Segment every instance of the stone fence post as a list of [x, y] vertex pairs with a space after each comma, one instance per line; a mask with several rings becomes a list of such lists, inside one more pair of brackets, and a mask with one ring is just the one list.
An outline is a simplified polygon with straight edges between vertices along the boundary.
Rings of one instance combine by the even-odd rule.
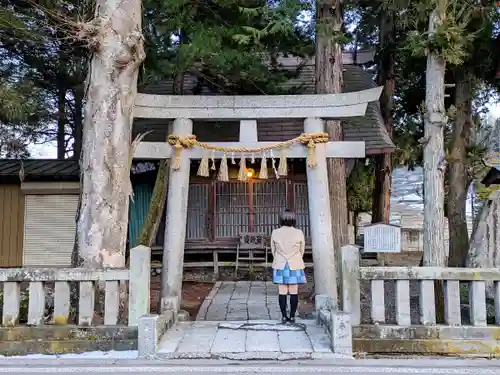
[[352, 326], [356, 326], [360, 324], [361, 316], [361, 309], [360, 272], [360, 264], [359, 247], [352, 245], [346, 245], [341, 248], [341, 305], [342, 311], [350, 314], [350, 317]]
[[130, 249], [129, 290], [129, 302], [128, 325], [131, 326], [137, 326], [141, 316], [149, 314], [150, 300], [151, 250], [150, 248], [142, 245]]

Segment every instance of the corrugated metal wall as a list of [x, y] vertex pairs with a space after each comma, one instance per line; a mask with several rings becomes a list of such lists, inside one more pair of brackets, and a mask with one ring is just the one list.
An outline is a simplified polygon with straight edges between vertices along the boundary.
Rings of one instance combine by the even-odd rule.
[[23, 262], [23, 266], [30, 267], [40, 266], [51, 267], [69, 267], [71, 264], [71, 256], [74, 244], [76, 226], [75, 215], [77, 210], [79, 195], [67, 195], [55, 194], [53, 195], [26, 195], [25, 209], [24, 247]]
[[[189, 190], [186, 240], [204, 240], [208, 239], [208, 225], [209, 215], [208, 211], [209, 205], [209, 195], [211, 182], [208, 184], [190, 184]], [[145, 220], [147, 216], [154, 186], [147, 184], [139, 184], [134, 186], [134, 201], [130, 202], [129, 217], [129, 227], [128, 231], [130, 247], [136, 246], [139, 235]], [[163, 236], [160, 232], [164, 230], [164, 224], [160, 225], [159, 232], [157, 236], [157, 245], [163, 246]]]
[[133, 187], [134, 199], [130, 202], [129, 211], [129, 227], [128, 231], [130, 248], [136, 246], [139, 234], [141, 230], [148, 213], [151, 198], [154, 186], [150, 184], [138, 184]]
[[23, 247], [24, 217], [25, 202], [24, 204], [24, 195], [22, 194], [20, 185], [0, 185], [0, 267], [22, 267]]

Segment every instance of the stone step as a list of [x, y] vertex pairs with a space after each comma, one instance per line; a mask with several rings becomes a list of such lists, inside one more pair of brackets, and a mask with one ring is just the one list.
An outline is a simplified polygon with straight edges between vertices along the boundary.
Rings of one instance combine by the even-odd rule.
[[179, 323], [166, 332], [160, 341], [157, 356], [161, 358], [176, 359], [196, 358], [203, 359], [224, 359], [240, 360], [259, 359], [280, 360], [328, 358], [333, 355], [329, 338], [323, 328], [316, 325], [314, 320], [301, 320], [294, 324], [283, 324], [277, 321], [261, 320], [252, 321], [216, 322], [200, 321]]
[[339, 359], [350, 359], [351, 357], [341, 355], [330, 352], [296, 352], [284, 353], [279, 351], [273, 352], [258, 351], [256, 352], [245, 352], [239, 353], [235, 352], [219, 353], [207, 353], [195, 352], [191, 353], [183, 352], [176, 352], [170, 353], [158, 352], [154, 359], [174, 360], [195, 359], [204, 359], [227, 360], [239, 361], [260, 360], [288, 361], [297, 360]]

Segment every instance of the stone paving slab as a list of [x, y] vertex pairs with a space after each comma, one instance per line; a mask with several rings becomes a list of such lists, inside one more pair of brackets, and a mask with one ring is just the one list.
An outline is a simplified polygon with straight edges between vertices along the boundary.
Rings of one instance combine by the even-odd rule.
[[165, 334], [159, 344], [158, 357], [172, 359], [201, 358], [223, 358], [240, 360], [249, 359], [278, 359], [282, 360], [297, 359], [326, 358], [332, 353], [329, 339], [325, 331], [312, 320], [299, 320], [293, 325], [288, 324], [284, 325], [277, 321], [259, 320], [261, 321], [244, 320], [246, 321], [218, 322], [199, 321], [179, 323]]
[[274, 331], [267, 332], [265, 331], [248, 331], [247, 333], [246, 350], [250, 352], [266, 351], [273, 352], [279, 352], [280, 348], [278, 336], [278, 332]]
[[278, 304], [278, 287], [271, 282], [257, 281], [239, 281], [235, 282], [217, 282], [203, 303], [197, 315], [196, 320], [215, 321], [265, 320], [273, 320], [280, 319], [281, 315]]
[[165, 334], [159, 345], [158, 356], [162, 358], [175, 359], [213, 358], [239, 360], [283, 360], [329, 358], [328, 356], [335, 356], [331, 350], [331, 343], [324, 328], [316, 325], [314, 320], [305, 320], [297, 319], [297, 324], [282, 324], [280, 310], [278, 304], [278, 287], [272, 283], [260, 281], [239, 281], [237, 282], [217, 282], [201, 306], [195, 322], [185, 322], [177, 325]]

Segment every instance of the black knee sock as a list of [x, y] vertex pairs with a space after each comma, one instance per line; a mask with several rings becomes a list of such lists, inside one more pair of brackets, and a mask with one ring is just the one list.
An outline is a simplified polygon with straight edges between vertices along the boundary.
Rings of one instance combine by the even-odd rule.
[[283, 317], [286, 317], [287, 315], [287, 295], [284, 295], [280, 294], [279, 297], [279, 306]]
[[298, 295], [296, 294], [290, 294], [290, 317], [293, 318], [295, 317], [295, 314], [297, 310], [298, 302]]

